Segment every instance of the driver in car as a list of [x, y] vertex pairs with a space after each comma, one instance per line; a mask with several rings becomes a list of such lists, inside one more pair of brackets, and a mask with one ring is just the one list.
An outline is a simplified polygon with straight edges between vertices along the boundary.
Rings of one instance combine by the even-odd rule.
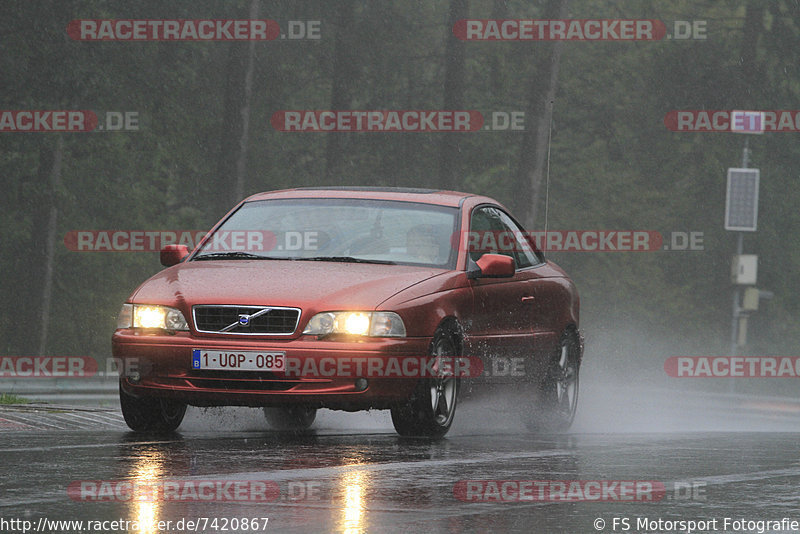
[[413, 226], [407, 233], [406, 246], [407, 254], [413, 258], [412, 261], [420, 263], [436, 264], [441, 263], [439, 259], [440, 251], [440, 244], [436, 236], [436, 231], [433, 225], [427, 224]]

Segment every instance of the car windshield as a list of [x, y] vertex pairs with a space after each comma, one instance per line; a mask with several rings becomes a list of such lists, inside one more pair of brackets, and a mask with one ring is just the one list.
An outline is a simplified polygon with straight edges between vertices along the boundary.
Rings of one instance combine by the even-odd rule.
[[203, 242], [192, 260], [239, 259], [257, 259], [326, 261], [422, 265], [453, 269], [456, 253], [450, 243], [456, 229], [458, 209], [421, 203], [363, 199], [285, 199], [247, 202], [235, 212], [212, 234]]

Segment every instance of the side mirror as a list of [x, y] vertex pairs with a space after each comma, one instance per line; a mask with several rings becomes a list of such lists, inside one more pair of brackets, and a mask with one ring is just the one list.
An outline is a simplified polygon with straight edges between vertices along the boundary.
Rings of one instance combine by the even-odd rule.
[[470, 278], [504, 278], [513, 277], [515, 270], [515, 262], [513, 258], [505, 255], [487, 253], [480, 257], [476, 262], [478, 269], [468, 273]]
[[160, 251], [160, 261], [163, 266], [167, 267], [175, 265], [184, 260], [189, 254], [189, 248], [185, 245], [180, 245], [173, 244], [167, 245]]

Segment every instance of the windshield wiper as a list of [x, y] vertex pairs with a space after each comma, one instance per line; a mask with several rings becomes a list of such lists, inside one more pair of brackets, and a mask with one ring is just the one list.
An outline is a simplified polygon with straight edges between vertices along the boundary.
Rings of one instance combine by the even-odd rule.
[[365, 263], [379, 264], [392, 265], [396, 265], [396, 262], [385, 260], [379, 260], [358, 258], [349, 256], [320, 256], [316, 257], [309, 257], [295, 258], [296, 260], [303, 261], [319, 261], [342, 262]]
[[287, 259], [285, 258], [278, 258], [258, 255], [239, 251], [231, 251], [229, 252], [221, 252], [202, 254], [193, 258], [193, 260], [202, 260], [225, 259], [256, 259], [260, 260], [281, 259]]
[[319, 261], [342, 262], [367, 263], [392, 265], [396, 265], [395, 262], [383, 260], [375, 260], [365, 259], [347, 256], [323, 256], [304, 258], [306, 257], [284, 257], [264, 256], [238, 251], [230, 251], [228, 252], [221, 252], [202, 254], [193, 258], [193, 260], [214, 260], [218, 259], [273, 260], [300, 261]]

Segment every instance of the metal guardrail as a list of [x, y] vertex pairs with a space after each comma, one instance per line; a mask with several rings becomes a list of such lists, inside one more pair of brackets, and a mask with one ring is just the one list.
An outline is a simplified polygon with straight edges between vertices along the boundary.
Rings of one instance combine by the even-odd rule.
[[29, 378], [17, 377], [11, 378], [5, 377], [0, 379], [0, 393], [11, 394], [33, 401], [68, 403], [91, 404], [101, 403], [106, 404], [118, 402], [118, 382], [119, 378], [117, 372], [99, 372], [91, 377], [45, 377]]

